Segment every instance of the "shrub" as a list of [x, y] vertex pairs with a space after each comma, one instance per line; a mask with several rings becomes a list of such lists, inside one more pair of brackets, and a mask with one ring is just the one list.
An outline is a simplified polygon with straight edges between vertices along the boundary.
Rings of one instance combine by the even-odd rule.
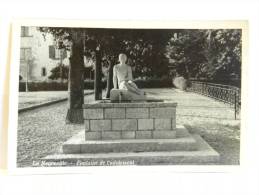
[[208, 83], [220, 84], [224, 85], [228, 85], [238, 87], [240, 88], [241, 86], [241, 80], [239, 79], [234, 79], [224, 78], [223, 76], [223, 78], [215, 80], [209, 80], [205, 78], [203, 79], [197, 79], [191, 78], [190, 81], [196, 81]]
[[[68, 83], [66, 82], [61, 83], [59, 82], [30, 82], [29, 81], [28, 86], [29, 91], [64, 91], [68, 90]], [[94, 81], [92, 80], [86, 80], [88, 81], [84, 81], [84, 89], [94, 89]], [[20, 82], [19, 85], [19, 90], [20, 92], [24, 92], [26, 89], [26, 83], [24, 82]], [[102, 88], [104, 89], [106, 86], [106, 82], [104, 81], [102, 81]]]
[[148, 78], [150, 79], [142, 80], [143, 79], [138, 79], [134, 80], [134, 81], [139, 88], [165, 88], [172, 87], [172, 82], [170, 78], [161, 78], [163, 79], [155, 78]]
[[[62, 83], [56, 82], [30, 82], [29, 81], [28, 86], [29, 91], [66, 91], [68, 89], [67, 82]], [[19, 85], [19, 90], [20, 92], [25, 91], [26, 87], [26, 83], [24, 82], [20, 82]]]
[[[94, 80], [87, 80], [85, 81], [84, 82], [84, 89], [94, 89]], [[106, 87], [106, 81], [102, 81], [102, 89], [105, 89]]]
[[[28, 85], [29, 91], [64, 91], [68, 90], [68, 83], [66, 82], [61, 83], [59, 82], [29, 82]], [[156, 78], [153, 78], [149, 79], [145, 79], [147, 80], [139, 79], [134, 80], [134, 81], [140, 89], [141, 88], [165, 88], [172, 87], [172, 83], [170, 78], [161, 78], [163, 79]], [[84, 82], [84, 89], [94, 89], [94, 80], [87, 80], [85, 81]], [[24, 92], [26, 88], [26, 83], [24, 82], [19, 82], [19, 90], [20, 92]], [[102, 83], [102, 89], [105, 89], [106, 87], [106, 80], [103, 80]]]

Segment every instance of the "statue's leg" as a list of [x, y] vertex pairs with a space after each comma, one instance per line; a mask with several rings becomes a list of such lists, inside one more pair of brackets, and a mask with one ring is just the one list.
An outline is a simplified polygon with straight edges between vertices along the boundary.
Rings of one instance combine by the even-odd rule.
[[127, 81], [129, 82], [126, 82], [126, 86], [128, 89], [129, 90], [139, 95], [145, 95], [145, 93], [139, 89], [135, 83], [131, 81]]
[[138, 91], [140, 95], [146, 95], [146, 93], [142, 90], [138, 88], [136, 84], [132, 81], [131, 80], [127, 82]]

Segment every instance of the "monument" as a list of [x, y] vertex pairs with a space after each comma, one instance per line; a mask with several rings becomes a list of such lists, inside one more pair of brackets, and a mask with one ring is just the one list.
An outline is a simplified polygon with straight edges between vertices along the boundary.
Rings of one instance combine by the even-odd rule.
[[177, 103], [162, 100], [148, 99], [145, 93], [140, 90], [132, 80], [133, 80], [131, 67], [125, 64], [127, 58], [125, 54], [120, 54], [119, 57], [120, 64], [114, 66], [113, 83], [115, 87], [110, 94], [110, 100], [96, 100], [92, 103], [83, 105], [84, 129], [79, 133], [64, 143], [62, 148], [63, 154], [47, 156], [44, 160], [65, 160], [75, 165], [79, 162], [95, 162], [94, 165], [108, 165], [100, 162], [106, 162], [116, 161], [123, 162], [134, 162], [130, 164], [139, 165], [179, 164], [214, 164], [218, 162], [219, 158], [219, 154], [212, 148], [198, 135], [191, 135], [183, 125], [176, 125], [176, 113]]
[[131, 101], [113, 102], [106, 100], [100, 100], [92, 103], [83, 105], [84, 113], [84, 129], [79, 133], [64, 143], [62, 147], [63, 154], [52, 155], [45, 157], [44, 160], [66, 160], [75, 165], [78, 160], [88, 162], [94, 161], [98, 163], [94, 165], [106, 165], [97, 162], [108, 162], [114, 161], [123, 162], [131, 161], [135, 165], [190, 164], [200, 165], [201, 164], [216, 164], [219, 160], [219, 155], [206, 141], [196, 134], [190, 134], [186, 128], [182, 125], [176, 125], [176, 118], [177, 104], [173, 102], [162, 101]]

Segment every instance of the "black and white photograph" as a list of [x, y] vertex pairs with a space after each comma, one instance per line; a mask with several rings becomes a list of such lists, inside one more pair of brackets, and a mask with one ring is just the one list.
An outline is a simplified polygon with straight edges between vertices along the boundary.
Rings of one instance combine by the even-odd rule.
[[258, 143], [259, 89], [258, 43], [259, 25], [258, 0], [183, 0], [141, 1], [97, 0], [76, 0], [70, 1], [48, 0], [43, 1], [27, 0], [1, 0], [0, 6], [0, 195], [15, 194], [64, 195], [79, 194], [132, 195], [136, 194], [158, 195], [258, 195], [259, 168]]
[[182, 28], [174, 27], [170, 28], [124, 27], [104, 27], [36, 26], [20, 25], [19, 30], [19, 52], [19, 75], [17, 144], [16, 164], [18, 168], [39, 167], [74, 167], [97, 166], [171, 165], [240, 165], [241, 100], [242, 58], [242, 51], [244, 23], [240, 22], [240, 27], [218, 28]]

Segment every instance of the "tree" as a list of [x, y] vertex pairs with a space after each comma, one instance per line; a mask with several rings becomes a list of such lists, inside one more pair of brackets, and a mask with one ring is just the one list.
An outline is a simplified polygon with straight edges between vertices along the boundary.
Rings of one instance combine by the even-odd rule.
[[66, 119], [66, 123], [83, 123], [83, 112], [82, 107], [84, 100], [83, 90], [84, 90], [83, 78], [84, 56], [84, 43], [83, 30], [79, 28], [69, 28], [43, 27], [39, 27], [39, 29], [45, 37], [46, 33], [50, 33], [53, 35], [59, 49], [65, 49], [70, 50], [69, 64], [68, 83], [68, 109]]
[[[119, 53], [124, 53], [128, 56], [128, 61], [127, 63], [133, 67], [133, 73], [135, 77], [161, 77], [169, 74], [168, 67], [168, 60], [165, 56], [165, 46], [167, 43], [174, 30], [154, 29], [109, 29], [110, 35], [110, 39], [107, 39], [109, 44], [106, 44], [105, 53], [107, 61], [108, 59], [109, 68], [107, 93], [106, 96], [109, 97], [109, 86], [112, 86], [112, 71], [113, 65], [117, 63]], [[107, 36], [107, 31], [103, 31]]]
[[203, 33], [205, 33], [201, 30], [192, 30], [187, 29], [183, 30], [178, 30], [170, 40], [167, 46], [166, 50], [167, 56], [175, 67], [176, 71], [179, 75], [186, 77], [184, 78], [195, 77], [199, 77], [204, 72], [202, 72], [205, 60], [205, 58], [203, 52], [203, 41], [204, 37]]
[[236, 77], [241, 78], [241, 30], [237, 29], [219, 29], [215, 30], [206, 30], [207, 41], [205, 43], [205, 50], [204, 54], [208, 63], [207, 70], [206, 68], [208, 78], [216, 80], [232, 78]]
[[136, 75], [141, 76], [160, 77], [165, 74], [168, 74], [167, 60], [164, 55], [165, 45], [171, 35], [171, 30], [139, 29], [114, 29], [68, 28], [44, 27], [38, 28], [44, 33], [51, 33], [54, 37], [59, 49], [64, 48], [71, 50], [70, 55], [69, 76], [68, 75], [69, 84], [69, 107], [67, 115], [67, 122], [82, 122], [83, 87], [83, 57], [86, 56], [94, 60], [96, 65], [95, 70], [95, 99], [101, 99], [101, 76], [100, 65], [107, 65], [109, 70], [107, 82], [107, 92], [106, 96], [109, 97], [109, 93], [112, 86], [112, 73], [113, 65], [117, 63], [118, 55], [120, 53], [126, 53]]
[[69, 106], [66, 118], [66, 121], [69, 122], [82, 123], [83, 117], [82, 118], [83, 113], [82, 106], [84, 102], [84, 85], [83, 80], [84, 82], [83, 75], [84, 60], [83, 51], [83, 41], [82, 32], [77, 30], [72, 29], [71, 36], [71, 43], [69, 70], [68, 81], [69, 79], [68, 86], [69, 95], [68, 100], [68, 106]]
[[[87, 29], [87, 34], [91, 34], [91, 38], [100, 44], [101, 50], [101, 60], [102, 66], [107, 66], [108, 68], [107, 88], [106, 97], [109, 98], [109, 93], [112, 87], [112, 73], [113, 65], [118, 64], [118, 55], [121, 53], [125, 53], [128, 57], [128, 61], [127, 63], [133, 67], [134, 75], [138, 77], [146, 76], [153, 77], [160, 77], [163, 75], [168, 74], [168, 67], [167, 60], [164, 55], [165, 44], [167, 43], [169, 36], [170, 38], [171, 31], [167, 30], [135, 29]], [[90, 42], [86, 45], [90, 45], [93, 43]], [[91, 53], [87, 55], [91, 58]]]
[[[60, 79], [68, 79], [69, 67], [64, 65], [61, 65], [61, 66], [58, 64], [59, 65], [55, 67], [51, 70], [51, 74], [48, 78], [53, 80]], [[62, 72], [62, 75], [59, 73]], [[62, 69], [62, 71], [59, 70]]]
[[187, 29], [185, 30], [180, 30], [174, 34], [174, 35], [170, 40], [166, 50], [167, 56], [176, 68], [177, 73], [187, 78], [191, 77], [198, 78], [206, 78], [209, 80], [220, 80], [229, 79], [235, 77], [240, 78], [241, 74], [241, 30], [237, 29]]
[[[68, 100], [68, 110], [66, 120], [69, 123], [83, 123], [83, 116], [82, 105], [84, 101], [83, 91], [84, 89], [83, 78], [84, 70], [83, 72], [84, 64], [84, 56], [87, 56], [93, 58], [95, 62], [95, 99], [101, 99], [101, 73], [100, 68], [102, 60], [103, 50], [109, 44], [109, 40], [114, 39], [114, 36], [111, 36], [109, 30], [107, 32], [100, 29], [93, 29], [71, 28], [47, 27], [39, 27], [38, 29], [42, 32], [45, 37], [47, 32], [53, 35], [58, 49], [64, 48], [70, 51], [69, 63], [68, 86], [68, 91], [69, 95]], [[109, 53], [109, 50], [106, 52]]]

